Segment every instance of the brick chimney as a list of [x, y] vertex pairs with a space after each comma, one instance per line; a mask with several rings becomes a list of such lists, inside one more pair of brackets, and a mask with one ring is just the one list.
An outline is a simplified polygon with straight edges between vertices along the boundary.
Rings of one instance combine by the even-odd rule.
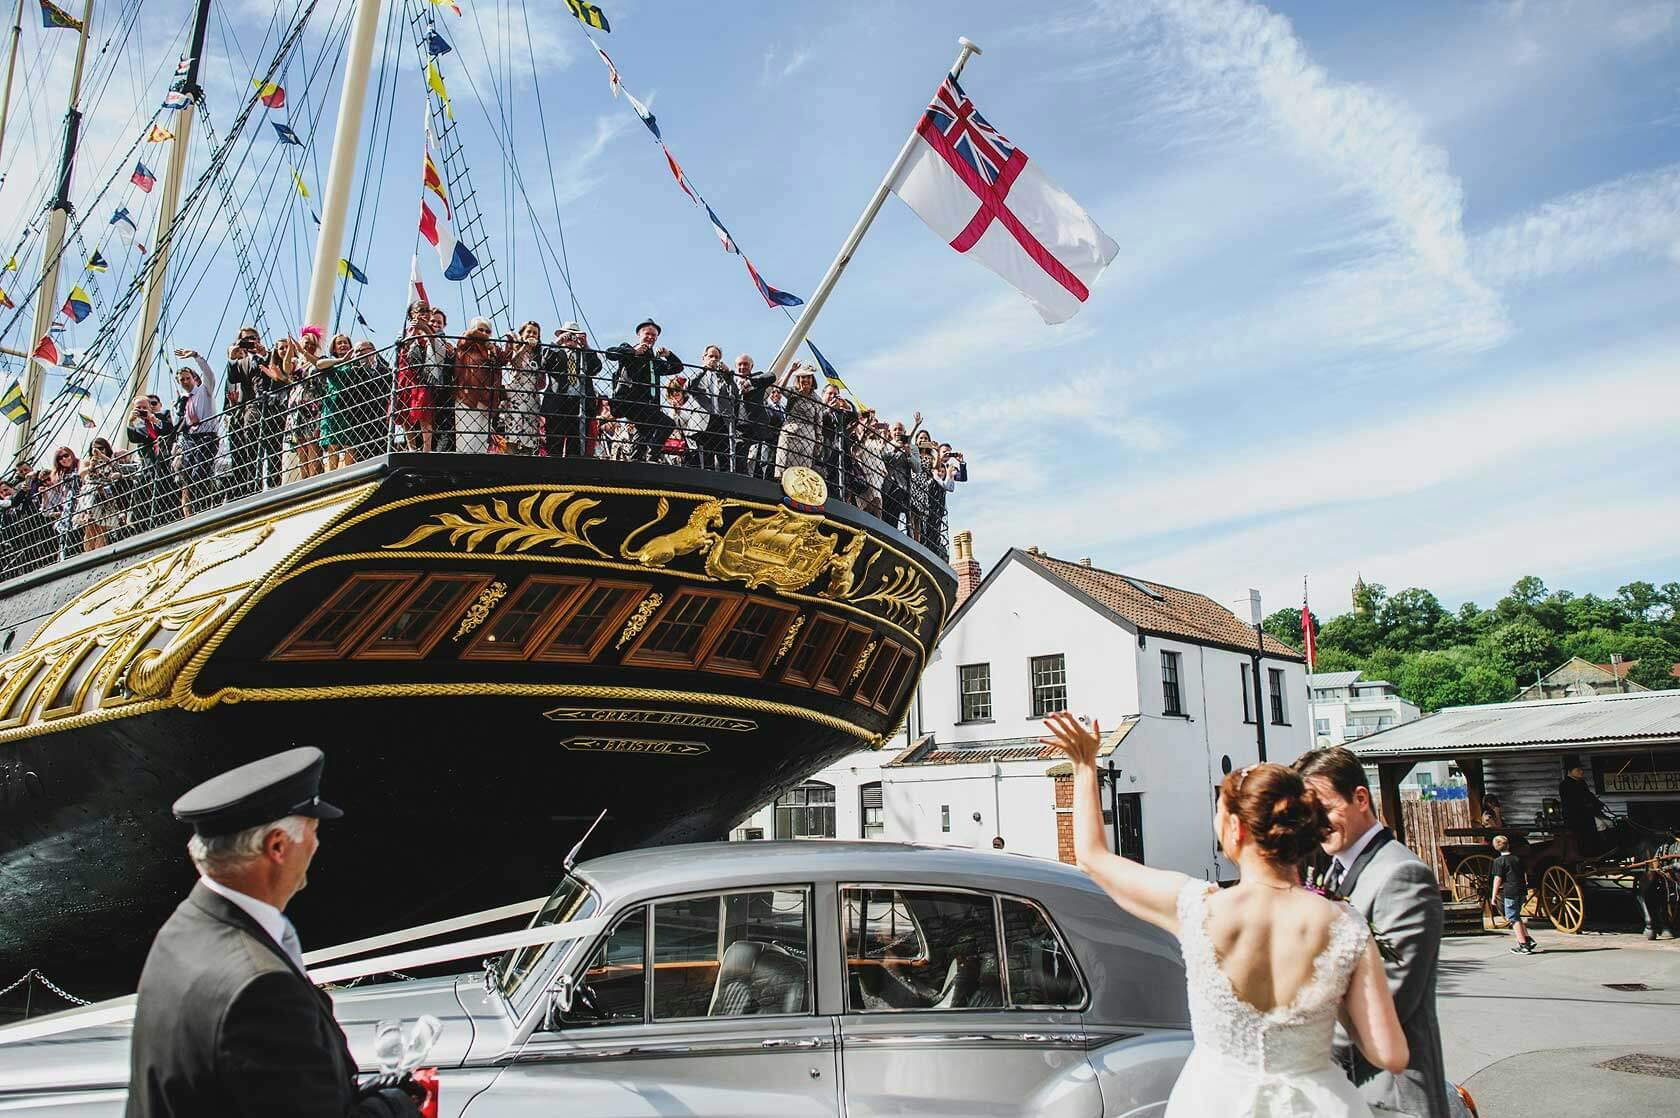
[[966, 530], [955, 533], [952, 539], [953, 555], [952, 564], [958, 579], [957, 597], [953, 608], [958, 608], [974, 591], [982, 580], [983, 574], [981, 566], [973, 556], [971, 531]]

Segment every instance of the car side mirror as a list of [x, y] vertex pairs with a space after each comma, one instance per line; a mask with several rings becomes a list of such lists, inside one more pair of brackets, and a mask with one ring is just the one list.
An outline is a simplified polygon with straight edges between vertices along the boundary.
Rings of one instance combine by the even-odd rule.
[[558, 1028], [574, 1006], [575, 983], [571, 975], [562, 973], [555, 981], [548, 991], [548, 1004], [545, 1016], [547, 1029]]

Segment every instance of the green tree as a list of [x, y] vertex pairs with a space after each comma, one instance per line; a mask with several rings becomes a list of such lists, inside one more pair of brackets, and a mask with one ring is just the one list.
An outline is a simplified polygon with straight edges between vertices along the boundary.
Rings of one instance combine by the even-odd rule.
[[1680, 687], [1680, 679], [1676, 679], [1672, 673], [1673, 659], [1647, 658], [1633, 663], [1628, 670], [1626, 678], [1651, 690], [1665, 690]]
[[1511, 678], [1496, 666], [1464, 649], [1415, 652], [1405, 657], [1393, 679], [1401, 694], [1427, 712], [1445, 707], [1503, 701], [1509, 699], [1513, 690]]
[[1617, 588], [1617, 600], [1630, 619], [1637, 621], [1649, 620], [1654, 611], [1667, 607], [1664, 597], [1652, 583], [1644, 581], [1635, 581]]
[[1672, 644], [1653, 636], [1633, 636], [1625, 639], [1617, 650], [1622, 653], [1624, 660], [1633, 662], [1627, 673], [1627, 678], [1652, 690], [1662, 690], [1674, 687], [1677, 682], [1671, 674], [1673, 664], [1680, 660], [1680, 654]]
[[1367, 656], [1378, 647], [1382, 639], [1382, 633], [1372, 614], [1354, 611], [1336, 616], [1326, 621], [1320, 631], [1319, 646], [1321, 650], [1327, 647], [1338, 648], [1360, 657]]
[[1604, 599], [1591, 593], [1571, 599], [1563, 608], [1568, 633], [1595, 628], [1614, 629], [1623, 624], [1625, 616], [1620, 606], [1615, 602]]
[[1560, 652], [1564, 658], [1578, 657], [1596, 664], [1608, 663], [1611, 653], [1620, 651], [1625, 637], [1616, 630], [1603, 627], [1593, 627], [1568, 633], [1560, 643]]
[[1500, 626], [1490, 634], [1489, 643], [1504, 669], [1525, 684], [1556, 664], [1558, 654], [1550, 633], [1533, 618], [1524, 616]]
[[1386, 597], [1386, 587], [1378, 583], [1366, 583], [1356, 588], [1353, 598], [1354, 611], [1372, 617], [1378, 614]]
[[[1265, 632], [1299, 650], [1304, 649], [1304, 639], [1301, 627], [1301, 614], [1299, 608], [1284, 608], [1276, 611], [1265, 617], [1261, 625]], [[1315, 633], [1319, 630], [1320, 622], [1316, 615], [1311, 615]]]
[[1502, 621], [1510, 621], [1522, 616], [1531, 615], [1535, 608], [1547, 596], [1547, 589], [1543, 581], [1537, 576], [1528, 575], [1520, 578], [1514, 583], [1509, 594], [1496, 603], [1495, 610]]
[[1450, 643], [1450, 634], [1441, 632], [1442, 626], [1451, 626], [1452, 619], [1433, 593], [1427, 590], [1413, 587], [1398, 592], [1383, 603], [1378, 619], [1378, 625], [1388, 646], [1405, 651], [1436, 647], [1443, 643]]
[[1327, 648], [1321, 643], [1317, 648], [1314, 670], [1318, 674], [1359, 670], [1361, 665], [1357, 657], [1342, 648]]

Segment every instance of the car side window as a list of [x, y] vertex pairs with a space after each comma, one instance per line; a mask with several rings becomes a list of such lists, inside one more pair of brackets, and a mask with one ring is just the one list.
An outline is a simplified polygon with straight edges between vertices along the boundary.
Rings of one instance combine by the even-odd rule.
[[773, 1014], [803, 1014], [811, 1012], [809, 948], [810, 931], [808, 890], [796, 888], [776, 888], [679, 899], [654, 905], [653, 960], [653, 1015], [655, 1020]]
[[917, 888], [863, 887], [842, 889], [848, 980], [848, 1005], [852, 1012], [919, 1010], [966, 1010], [1004, 1007], [1000, 973], [996, 912], [991, 895]]
[[643, 1023], [645, 1007], [645, 966], [647, 931], [647, 909], [644, 905], [623, 916], [592, 956], [574, 991], [572, 1009], [563, 1016], [567, 1027], [636, 1023]]
[[1006, 949], [1009, 999], [1014, 1008], [1078, 1009], [1085, 1001], [1083, 985], [1070, 956], [1045, 914], [1036, 904], [1007, 897], [1000, 902]]

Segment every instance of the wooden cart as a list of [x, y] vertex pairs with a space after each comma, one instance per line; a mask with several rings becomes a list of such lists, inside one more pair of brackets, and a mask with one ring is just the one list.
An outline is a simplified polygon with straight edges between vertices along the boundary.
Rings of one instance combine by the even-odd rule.
[[1661, 854], [1640, 859], [1620, 845], [1589, 858], [1580, 858], [1570, 837], [1532, 828], [1508, 827], [1498, 830], [1481, 827], [1445, 828], [1443, 836], [1474, 841], [1440, 844], [1440, 858], [1455, 901], [1481, 901], [1495, 929], [1508, 926], [1501, 908], [1491, 904], [1492, 867], [1496, 854], [1490, 843], [1494, 834], [1503, 833], [1510, 841], [1510, 851], [1522, 864], [1531, 887], [1521, 910], [1525, 918], [1544, 917], [1559, 932], [1578, 934], [1585, 923], [1588, 894], [1594, 890], [1623, 890], [1631, 894], [1652, 885], [1670, 930], [1680, 926], [1680, 854]]

